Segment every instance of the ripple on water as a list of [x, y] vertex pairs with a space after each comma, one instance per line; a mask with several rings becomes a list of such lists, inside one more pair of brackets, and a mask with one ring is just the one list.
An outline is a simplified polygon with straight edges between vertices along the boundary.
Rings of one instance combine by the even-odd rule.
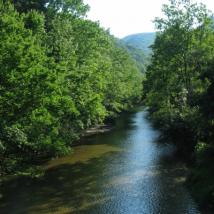
[[140, 111], [132, 114], [125, 114], [118, 119], [115, 129], [107, 133], [101, 134], [88, 138], [85, 145], [75, 146], [72, 155], [48, 162], [44, 167], [46, 171], [44, 178], [38, 180], [20, 179], [14, 183], [10, 183], [3, 189], [3, 200], [0, 206], [0, 213], [11, 214], [42, 214], [53, 213], [66, 214], [70, 213], [85, 214], [199, 214], [197, 206], [186, 189], [183, 184], [184, 180], [185, 168], [172, 161], [174, 147], [166, 144], [162, 144], [158, 143], [159, 132], [154, 129], [146, 118], [148, 114], [144, 111]]

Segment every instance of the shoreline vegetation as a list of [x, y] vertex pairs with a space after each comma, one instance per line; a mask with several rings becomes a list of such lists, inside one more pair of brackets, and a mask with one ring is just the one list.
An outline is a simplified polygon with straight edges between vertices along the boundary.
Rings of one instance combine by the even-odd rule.
[[[76, 147], [77, 146], [85, 145], [85, 139], [92, 136], [109, 132], [113, 130], [115, 126], [115, 120], [119, 117], [124, 113], [129, 113], [136, 112], [136, 111], [139, 107], [140, 106], [142, 109], [142, 105], [137, 105], [135, 107], [131, 107], [131, 109], [123, 111], [120, 113], [116, 115], [115, 113], [113, 117], [105, 118], [105, 119], [104, 123], [97, 125], [93, 126], [82, 131], [79, 135], [78, 139], [72, 142], [72, 145], [70, 145], [70, 152], [64, 155], [56, 157], [39, 157], [37, 162], [32, 165], [32, 163], [30, 163], [23, 167], [23, 169], [17, 173], [7, 174], [0, 176], [0, 187], [6, 183], [16, 179], [21, 178], [28, 177], [30, 180], [30, 178], [35, 179], [43, 177], [46, 170], [46, 164], [50, 161], [57, 160], [58, 158], [62, 158], [67, 156], [72, 155], [72, 149]], [[1, 196], [0, 194], [0, 198], [1, 200]]]
[[[78, 139], [76, 141], [72, 142], [72, 144], [70, 147], [70, 153], [57, 157], [39, 158], [39, 160], [35, 165], [27, 164], [24, 168], [23, 166], [23, 170], [17, 173], [13, 174], [7, 174], [3, 176], [0, 176], [0, 187], [3, 187], [3, 185], [7, 185], [8, 182], [11, 183], [17, 179], [25, 179], [23, 178], [30, 179], [38, 179], [43, 177], [45, 173], [45, 171], [49, 169], [50, 168], [46, 165], [51, 161], [57, 160], [59, 158], [65, 158], [70, 155], [72, 155], [72, 149], [76, 147], [77, 146], [85, 145], [85, 139], [92, 136], [109, 132], [113, 130], [115, 126], [114, 123], [117, 118], [120, 117], [121, 114], [125, 113], [129, 113], [136, 112], [136, 109], [140, 106], [138, 105], [136, 106], [131, 108], [131, 109], [124, 111], [117, 115], [105, 119], [104, 123], [86, 129], [81, 132]], [[0, 191], [0, 201], [2, 196]]]
[[[26, 176], [30, 178], [38, 178], [43, 176], [46, 170], [46, 168], [45, 166], [49, 161], [60, 158], [61, 157], [56, 157], [55, 159], [51, 158], [43, 160], [41, 158], [41, 163], [38, 164], [34, 166], [32, 166], [31, 171], [28, 172], [25, 170], [21, 173], [2, 176], [0, 178], [0, 187], [5, 183], [9, 181], [11, 181], [20, 177]], [[71, 146], [71, 149], [77, 146], [84, 145], [84, 140], [85, 138], [99, 134], [102, 134], [110, 131], [113, 130], [114, 126], [113, 124], [108, 124], [97, 125], [93, 127], [89, 128], [85, 130], [80, 134], [80, 138], [76, 141], [73, 142]], [[66, 155], [72, 155], [72, 150], [71, 153]], [[1, 198], [1, 192], [0, 194], [0, 200]], [[31, 164], [27, 165], [30, 166], [30, 165]], [[64, 157], [66, 156], [61, 156]]]
[[169, 4], [162, 7], [166, 18], [156, 18], [155, 23], [158, 31], [152, 49], [152, 56], [144, 74], [126, 48], [122, 46], [120, 42], [96, 22], [87, 20], [87, 13], [89, 6], [84, 4], [82, 0], [69, 1], [31, 0], [27, 1], [19, 0], [0, 0], [0, 108], [0, 187], [5, 180], [23, 176], [37, 178], [44, 174], [44, 170], [40, 168], [45, 161], [70, 154], [73, 146], [77, 145], [79, 138], [111, 131], [113, 126], [105, 121], [112, 120], [121, 113], [126, 111], [143, 102], [149, 112], [150, 118], [156, 128], [160, 130], [167, 139], [175, 145], [182, 160], [186, 162], [190, 171], [186, 183], [195, 199], [205, 213], [213, 212], [214, 208], [214, 79], [214, 15], [202, 4], [192, 4], [191, 0], [169, 0]]
[[158, 32], [154, 43], [152, 47], [153, 52], [150, 65], [148, 66], [144, 83], [144, 95], [145, 105], [149, 107], [150, 117], [154, 124], [163, 134], [169, 141], [176, 145], [179, 154], [183, 160], [187, 162], [190, 167], [191, 172], [187, 180], [187, 184], [193, 196], [202, 209], [209, 209], [214, 210], [214, 165], [212, 164], [214, 160], [214, 110], [213, 106], [214, 94], [214, 30], [214, 25], [213, 14], [207, 9], [205, 5], [193, 3], [191, 0], [169, 0], [169, 4], [163, 6], [163, 12], [166, 18], [156, 18], [155, 22]]
[[[142, 84], [143, 76], [136, 63], [125, 48], [121, 46], [118, 40], [96, 22], [90, 21], [86, 17], [89, 6], [84, 4], [82, 0], [69, 1], [31, 0], [27, 1], [17, 0], [0, 1], [0, 65], [1, 69], [0, 78], [0, 170], [1, 175], [27, 173], [34, 174], [34, 168], [24, 169], [38, 164], [43, 160], [66, 155], [70, 153], [73, 142], [76, 142], [86, 129], [85, 136], [99, 131], [92, 128], [98, 124], [103, 124], [107, 118], [113, 118], [121, 112], [129, 109], [141, 101], [142, 95]], [[107, 131], [108, 127], [102, 127], [102, 131]]]

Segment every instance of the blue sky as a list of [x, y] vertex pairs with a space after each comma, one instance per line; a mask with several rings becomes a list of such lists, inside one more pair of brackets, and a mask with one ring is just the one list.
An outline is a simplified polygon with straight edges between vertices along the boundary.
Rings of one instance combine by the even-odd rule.
[[[102, 27], [106, 29], [110, 29], [111, 34], [115, 35], [116, 37], [121, 38], [127, 35], [144, 32], [154, 32], [154, 26], [152, 22], [156, 16], [161, 16], [161, 5], [168, 2], [168, 0], [84, 0], [84, 2], [88, 4], [91, 9], [88, 14], [88, 18], [94, 21], [99, 21]], [[206, 7], [214, 12], [214, 0], [194, 0], [194, 2], [201, 2], [208, 6]]]

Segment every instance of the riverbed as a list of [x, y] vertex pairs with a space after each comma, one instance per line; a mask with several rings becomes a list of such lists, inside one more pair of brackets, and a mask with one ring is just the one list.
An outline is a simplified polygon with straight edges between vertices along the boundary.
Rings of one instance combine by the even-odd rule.
[[185, 167], [175, 161], [174, 156], [175, 149], [173, 146], [163, 142], [159, 142], [160, 133], [152, 127], [152, 125], [147, 118], [147, 112], [141, 108], [138, 111], [121, 115], [116, 121], [115, 128], [108, 132], [84, 138], [84, 143], [80, 145], [75, 146], [71, 155], [55, 160], [49, 161], [45, 166], [46, 171], [44, 177], [37, 179], [20, 179], [3, 189], [3, 198], [0, 204], [0, 214], [46, 214], [50, 213], [63, 214], [73, 213], [82, 214], [198, 214], [200, 213], [196, 204], [190, 195], [184, 184], [185, 178]]

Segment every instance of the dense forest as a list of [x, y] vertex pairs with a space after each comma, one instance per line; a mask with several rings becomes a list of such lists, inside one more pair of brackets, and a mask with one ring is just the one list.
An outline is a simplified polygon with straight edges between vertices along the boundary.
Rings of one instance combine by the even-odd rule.
[[86, 15], [89, 8], [82, 0], [16, 0], [6, 1], [0, 0], [0, 119], [0, 174], [8, 174], [31, 170], [30, 166], [36, 164], [42, 159], [63, 155], [69, 152], [72, 144], [80, 135], [83, 130], [97, 124], [102, 124], [105, 119], [114, 117], [120, 112], [128, 109], [141, 100], [142, 94], [142, 74], [126, 50], [118, 44], [117, 40], [96, 23], [86, 19]]
[[[42, 161], [68, 154], [72, 149], [72, 144], [78, 140], [85, 129], [104, 123], [108, 119], [114, 118], [123, 111], [129, 110], [143, 101], [148, 110], [151, 121], [163, 133], [164, 141], [175, 143], [178, 157], [186, 161], [191, 171], [188, 177], [187, 183], [196, 200], [203, 206], [214, 209], [214, 62], [214, 27], [213, 14], [202, 4], [196, 4], [189, 0], [169, 0], [169, 4], [163, 6], [164, 18], [155, 18], [157, 32], [149, 34], [147, 43], [152, 43], [151, 50], [147, 48], [146, 52], [139, 48], [139, 38], [142, 34], [127, 37], [120, 41], [97, 23], [87, 19], [87, 13], [90, 7], [81, 0], [0, 0], [0, 170], [0, 176], [22, 174], [33, 175]], [[151, 54], [148, 61], [147, 54]]]
[[134, 59], [137, 65], [141, 72], [145, 73], [147, 69], [146, 70], [147, 67], [150, 63], [150, 57], [152, 52], [151, 47], [151, 46], [154, 42], [156, 34], [157, 33], [142, 33], [138, 34], [135, 34], [127, 36], [121, 39], [120, 41], [128, 51], [133, 59]]
[[214, 167], [213, 163], [214, 159], [214, 63], [214, 25], [211, 12], [209, 12], [203, 4], [192, 4], [190, 0], [169, 0], [170, 4], [162, 6], [165, 18], [157, 18], [155, 21], [158, 32], [154, 45], [152, 46], [153, 54], [151, 61], [146, 74], [145, 89], [145, 100], [146, 104], [149, 108], [150, 115], [155, 125], [161, 129], [165, 137], [176, 144], [177, 148], [177, 153], [187, 160], [192, 164], [193, 169], [188, 182], [197, 200], [203, 205], [209, 205], [213, 207], [214, 203]]

